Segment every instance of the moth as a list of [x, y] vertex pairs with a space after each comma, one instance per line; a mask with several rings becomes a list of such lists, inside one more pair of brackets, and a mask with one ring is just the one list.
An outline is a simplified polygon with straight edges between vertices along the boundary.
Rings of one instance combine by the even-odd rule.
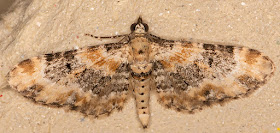
[[41, 104], [67, 108], [78, 111], [87, 116], [91, 116], [98, 117], [102, 115], [108, 115], [114, 110], [122, 110], [126, 100], [129, 95], [134, 95], [136, 106], [138, 116], [143, 128], [147, 128], [150, 117], [150, 107], [149, 102], [150, 96], [150, 92], [154, 92], [158, 97], [159, 103], [169, 109], [173, 109], [180, 112], [187, 112], [191, 113], [212, 105], [221, 103], [246, 96], [254, 91], [264, 85], [273, 74], [275, 67], [272, 61], [262, 53], [256, 50], [244, 47], [201, 43], [197, 42], [169, 40], [158, 37], [148, 32], [149, 28], [147, 24], [139, 17], [136, 23], [131, 25], [131, 33], [125, 35], [121, 35], [109, 37], [98, 37], [88, 34], [85, 35], [101, 39], [108, 38], [122, 38], [119, 42], [100, 45], [90, 46], [76, 50], [47, 54], [32, 58], [22, 61], [11, 70], [8, 75], [10, 86], [27, 98]]

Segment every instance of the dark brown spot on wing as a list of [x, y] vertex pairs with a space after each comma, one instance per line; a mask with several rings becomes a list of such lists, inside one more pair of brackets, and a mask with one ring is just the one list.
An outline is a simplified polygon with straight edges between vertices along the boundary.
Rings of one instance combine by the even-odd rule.
[[229, 54], [227, 55], [233, 54], [234, 50], [235, 47], [233, 46], [217, 45], [216, 49], [220, 51], [224, 54]]
[[232, 54], [234, 50], [234, 46], [226, 46], [226, 52], [231, 53]]
[[23, 73], [28, 73], [30, 75], [34, 73], [35, 72], [34, 67], [35, 66], [33, 61], [30, 59], [26, 59], [28, 60], [25, 60], [19, 63], [18, 66], [23, 69]]
[[46, 59], [48, 62], [53, 61], [53, 60], [61, 57], [61, 52], [56, 53], [46, 54], [45, 55]]
[[247, 54], [246, 55], [246, 62], [251, 65], [252, 65], [257, 62], [257, 58], [262, 55], [261, 54], [259, 51], [253, 49], [249, 49]]
[[261, 81], [256, 79], [255, 78], [245, 74], [243, 75], [242, 75], [238, 77], [238, 81], [243, 85], [244, 85], [250, 89], [253, 89], [254, 90], [258, 88], [265, 83], [263, 82], [265, 81]]
[[203, 44], [203, 48], [206, 50], [210, 50], [214, 51], [215, 49], [215, 45], [211, 44]]
[[120, 43], [108, 43], [110, 44], [105, 44], [104, 47], [106, 50], [107, 51], [113, 50], [117, 50], [121, 48], [124, 44]]
[[73, 57], [77, 54], [77, 50], [70, 50], [72, 51], [67, 51], [63, 53], [63, 57], [67, 60], [71, 60], [75, 58]]
[[19, 92], [24, 96], [30, 98], [35, 98], [40, 92], [40, 91], [44, 89], [44, 86], [37, 84], [34, 85], [28, 88], [23, 91]]
[[225, 88], [222, 88], [222, 87], [211, 84], [207, 84], [203, 86], [201, 90], [198, 94], [199, 96], [204, 97], [205, 97], [206, 100], [210, 100], [210, 99], [212, 100], [217, 98], [219, 100], [223, 99], [226, 96], [223, 90]]

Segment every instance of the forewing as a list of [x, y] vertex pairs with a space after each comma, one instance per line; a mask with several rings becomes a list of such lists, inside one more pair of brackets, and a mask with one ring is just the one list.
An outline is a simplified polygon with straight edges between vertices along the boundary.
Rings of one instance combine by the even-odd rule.
[[25, 60], [18, 64], [9, 74], [9, 84], [23, 95], [28, 98], [32, 99], [36, 102], [48, 105], [52, 105], [60, 107], [65, 106], [83, 113], [87, 115], [91, 115], [98, 116], [104, 114], [109, 114], [114, 109], [121, 109], [126, 99], [128, 88], [128, 81], [129, 73], [127, 68], [128, 48], [127, 44], [106, 44], [104, 45], [94, 46], [81, 49], [49, 54]]
[[256, 50], [243, 47], [239, 47], [209, 44], [185, 42], [177, 41], [179, 42], [165, 41], [160, 43], [153, 43], [152, 48], [154, 59], [154, 72], [157, 91], [159, 94], [159, 102], [165, 106], [179, 111], [184, 110], [191, 112], [196, 109], [201, 109], [205, 106], [211, 105], [215, 103], [219, 103], [244, 96], [252, 92], [262, 86], [274, 72], [274, 64], [268, 57]]

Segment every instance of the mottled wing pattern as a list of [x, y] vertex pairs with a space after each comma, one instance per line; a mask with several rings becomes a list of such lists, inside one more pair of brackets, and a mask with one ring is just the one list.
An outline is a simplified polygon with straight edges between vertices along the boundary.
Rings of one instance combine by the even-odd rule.
[[109, 114], [114, 109], [122, 109], [124, 102], [125, 102], [128, 90], [128, 80], [129, 74], [127, 65], [128, 51], [128, 44], [106, 44], [104, 45], [94, 46], [81, 49], [57, 53], [49, 54], [25, 60], [15, 67], [9, 74], [9, 81], [10, 85], [26, 97], [32, 99], [37, 102], [48, 105], [52, 105], [60, 107], [65, 106], [71, 109], [77, 110], [87, 115], [100, 116], [98, 115]]
[[266, 83], [267, 79], [273, 74], [274, 69], [274, 65], [268, 57], [256, 50], [243, 47], [239, 47], [187, 42], [181, 42], [163, 41], [160, 43], [153, 43], [152, 47], [154, 56], [154, 71], [156, 87], [159, 94], [159, 102], [165, 106], [180, 111], [187, 111], [191, 112], [196, 109], [201, 109], [205, 106], [211, 105], [215, 103], [219, 103], [244, 96], [257, 89], [262, 85]]

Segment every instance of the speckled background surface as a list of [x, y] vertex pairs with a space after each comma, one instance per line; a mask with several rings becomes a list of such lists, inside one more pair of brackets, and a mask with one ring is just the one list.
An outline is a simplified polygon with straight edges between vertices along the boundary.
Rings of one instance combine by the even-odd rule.
[[[124, 0], [78, 0], [68, 1], [60, 0], [44, 1], [38, 0], [20, 1], [15, 0], [12, 10], [1, 15], [0, 30], [0, 132], [38, 132], [42, 133], [46, 132], [83, 133], [92, 132], [96, 133], [103, 132], [168, 132], [172, 133], [179, 132], [280, 132], [280, 75], [279, 71], [280, 61], [280, 2], [275, 0], [258, 1], [248, 0], [230, 0], [224, 1], [202, 0], [168, 0], [162, 1], [156, 0], [152, 1]], [[130, 32], [130, 26], [140, 15], [150, 27], [150, 32], [163, 38], [172, 39], [198, 40], [202, 42], [225, 44], [232, 44], [240, 46], [245, 46], [259, 50], [269, 56], [274, 62], [276, 66], [275, 74], [268, 83], [249, 97], [233, 101], [221, 106], [216, 106], [208, 108], [194, 114], [184, 114], [171, 110], [167, 110], [157, 103], [155, 95], [151, 96], [151, 120], [148, 129], [143, 130], [137, 117], [133, 98], [127, 101], [123, 111], [114, 113], [108, 117], [97, 119], [84, 118], [80, 113], [35, 104], [17, 93], [9, 87], [5, 76], [13, 66], [22, 60], [42, 54], [68, 50], [85, 46], [101, 44], [112, 41], [99, 41], [82, 35], [88, 33], [98, 36], [109, 36], [119, 34], [125, 34]]]

